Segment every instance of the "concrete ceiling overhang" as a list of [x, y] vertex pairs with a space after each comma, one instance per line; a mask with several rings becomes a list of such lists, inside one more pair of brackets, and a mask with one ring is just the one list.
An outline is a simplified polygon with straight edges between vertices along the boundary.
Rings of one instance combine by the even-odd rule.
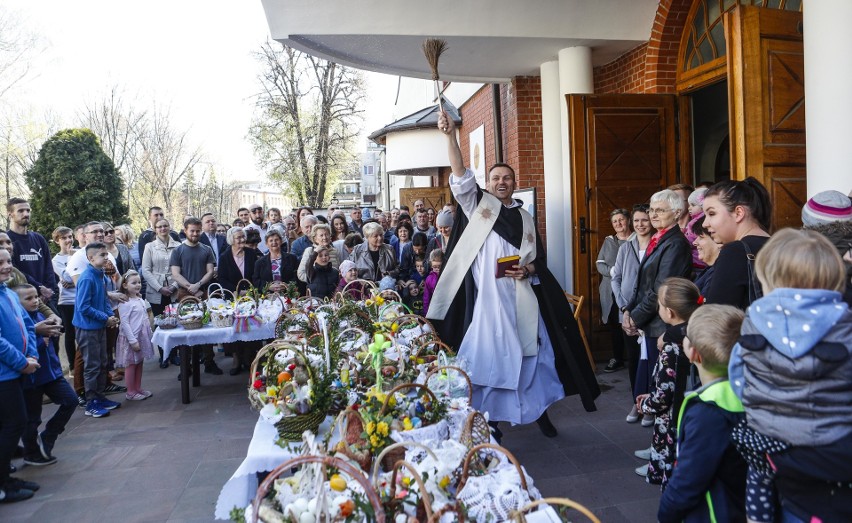
[[541, 63], [557, 59], [558, 51], [566, 47], [585, 46], [592, 48], [593, 65], [602, 65], [649, 39], [659, 0], [478, 0], [434, 0], [427, 2], [372, 0], [262, 0], [273, 39], [307, 53], [360, 69], [418, 78], [431, 78], [431, 73], [421, 50], [422, 40], [432, 37], [446, 40], [449, 48], [440, 58], [439, 71], [443, 81], [504, 82], [516, 76], [538, 75]]

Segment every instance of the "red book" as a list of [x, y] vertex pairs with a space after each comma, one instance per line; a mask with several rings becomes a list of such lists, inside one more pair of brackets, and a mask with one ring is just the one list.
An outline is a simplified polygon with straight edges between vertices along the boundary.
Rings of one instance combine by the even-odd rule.
[[497, 262], [496, 271], [496, 278], [506, 277], [506, 270], [516, 270], [515, 267], [520, 262], [520, 256], [516, 255], [512, 255], [514, 256], [509, 256], [498, 258]]

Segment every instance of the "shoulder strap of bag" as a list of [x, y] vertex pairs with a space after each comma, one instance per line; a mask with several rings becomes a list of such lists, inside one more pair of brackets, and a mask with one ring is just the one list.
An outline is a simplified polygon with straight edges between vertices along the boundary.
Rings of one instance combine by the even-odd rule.
[[754, 271], [755, 256], [746, 242], [741, 240], [741, 242], [746, 253], [747, 262], [749, 303], [750, 304], [763, 296], [762, 287], [758, 279], [757, 280], [755, 269]]

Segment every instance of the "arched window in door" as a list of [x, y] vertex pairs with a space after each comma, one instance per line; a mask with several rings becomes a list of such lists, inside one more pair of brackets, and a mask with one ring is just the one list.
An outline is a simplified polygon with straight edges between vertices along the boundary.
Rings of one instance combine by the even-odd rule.
[[677, 73], [677, 91], [691, 90], [716, 81], [724, 77], [726, 73], [726, 42], [722, 15], [738, 5], [750, 5], [767, 8], [794, 11], [801, 11], [803, 0], [695, 0], [688, 15], [680, 45]]

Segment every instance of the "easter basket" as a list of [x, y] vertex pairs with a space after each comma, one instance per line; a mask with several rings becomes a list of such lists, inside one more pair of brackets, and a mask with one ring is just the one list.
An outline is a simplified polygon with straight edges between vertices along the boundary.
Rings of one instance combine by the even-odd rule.
[[163, 329], [173, 329], [177, 327], [179, 323], [177, 313], [177, 307], [171, 304], [167, 306], [162, 314], [155, 317], [154, 321], [156, 326]]
[[[394, 441], [413, 441], [421, 443], [444, 440], [449, 437], [449, 427], [445, 419], [446, 413], [446, 405], [437, 399], [434, 393], [425, 385], [414, 383], [406, 383], [396, 386], [387, 393], [379, 415], [383, 416], [390, 412], [390, 403], [393, 399], [397, 403], [392, 408], [394, 419], [391, 428], [390, 438]], [[402, 397], [407, 403], [401, 404], [396, 395], [408, 389], [417, 389], [422, 391], [422, 395], [412, 397], [406, 394]]]
[[232, 327], [234, 320], [234, 313], [233, 304], [235, 300], [234, 293], [222, 287], [218, 283], [209, 285], [208, 292], [207, 308], [212, 324], [217, 327]]
[[205, 309], [204, 302], [195, 296], [186, 296], [180, 302], [177, 308], [177, 315], [179, 323], [185, 330], [191, 330], [200, 329], [203, 325]]
[[362, 470], [368, 472], [373, 461], [373, 456], [369, 446], [369, 442], [364, 436], [364, 422], [359, 412], [351, 408], [347, 408], [338, 415], [332, 428], [332, 433], [336, 430], [340, 439], [336, 445], [332, 449], [335, 453], [339, 453], [359, 465]]
[[[354, 521], [367, 520], [382, 523], [388, 521], [381, 499], [364, 474], [347, 460], [337, 457], [311, 454], [297, 457], [284, 462], [273, 470], [259, 486], [255, 498], [246, 512], [246, 521], [274, 523], [309, 521]], [[296, 469], [295, 477], [283, 480], [278, 479]], [[329, 477], [330, 470], [336, 472]]]
[[[586, 507], [567, 498], [556, 497], [539, 499], [531, 502], [522, 508], [510, 513], [510, 520], [517, 523], [526, 523], [528, 520], [525, 514], [546, 505], [552, 506], [555, 505], [575, 510], [581, 513], [593, 523], [600, 523], [600, 520]], [[534, 518], [529, 518], [530, 522]]]

